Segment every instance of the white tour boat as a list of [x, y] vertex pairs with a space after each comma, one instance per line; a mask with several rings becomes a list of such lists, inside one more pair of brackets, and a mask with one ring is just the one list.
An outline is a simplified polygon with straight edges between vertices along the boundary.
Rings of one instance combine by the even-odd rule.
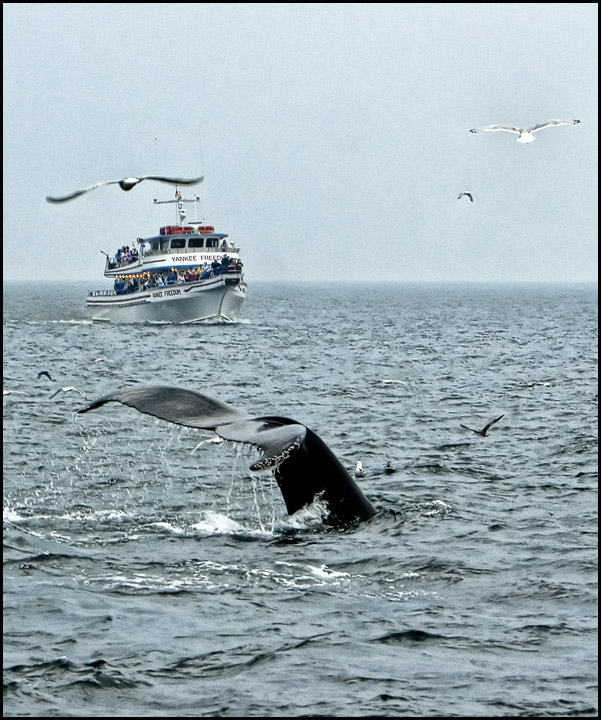
[[137, 239], [138, 248], [121, 247], [113, 257], [106, 254], [104, 277], [114, 279], [114, 289], [91, 291], [86, 300], [86, 308], [93, 321], [120, 323], [190, 323], [204, 321], [232, 322], [236, 319], [245, 299], [246, 287], [239, 250], [233, 242], [227, 240], [228, 236], [201, 222], [185, 222], [186, 213], [183, 202], [199, 202], [197, 195], [193, 200], [184, 200], [176, 187], [176, 199], [169, 201], [154, 200], [155, 204], [176, 203], [179, 224], [160, 227], [160, 235]]

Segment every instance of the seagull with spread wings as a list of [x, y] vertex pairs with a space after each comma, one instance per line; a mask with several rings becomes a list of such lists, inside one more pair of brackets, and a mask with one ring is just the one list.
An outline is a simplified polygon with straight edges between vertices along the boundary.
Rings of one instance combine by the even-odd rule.
[[[502, 131], [518, 134], [517, 142], [524, 143], [528, 143], [532, 142], [536, 139], [533, 134], [545, 128], [550, 127], [573, 124], [579, 124], [581, 120], [559, 120], [555, 119], [540, 123], [532, 127], [525, 129], [507, 125], [496, 124], [485, 126], [482, 130], [487, 132]], [[480, 131], [474, 127], [470, 132], [475, 133]]]
[[483, 437], [487, 437], [488, 431], [492, 425], [498, 422], [505, 415], [501, 415], [487, 424], [485, 427], [480, 430], [476, 430], [461, 424], [461, 427]]
[[52, 395], [50, 395], [48, 399], [52, 399], [58, 395], [62, 392], [66, 392], [73, 391], [78, 393], [86, 400], [88, 399], [86, 393], [82, 390], [74, 386], [64, 386], [55, 391]]
[[121, 189], [125, 191], [129, 191], [136, 185], [144, 180], [152, 180], [166, 183], [174, 185], [194, 185], [203, 181], [204, 176], [190, 179], [155, 176], [148, 175], [139, 177], [129, 177], [121, 180], [105, 181], [97, 183], [81, 190], [76, 191], [68, 195], [55, 197], [49, 196], [45, 197], [48, 203], [62, 203], [73, 199], [91, 190], [105, 185], [118, 184]]

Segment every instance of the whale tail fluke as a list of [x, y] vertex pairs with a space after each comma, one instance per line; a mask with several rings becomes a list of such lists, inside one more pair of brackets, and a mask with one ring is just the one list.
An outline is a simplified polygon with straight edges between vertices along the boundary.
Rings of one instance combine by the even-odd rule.
[[253, 471], [272, 469], [290, 515], [319, 499], [327, 505], [326, 524], [341, 527], [354, 521], [368, 519], [377, 513], [375, 509], [328, 446], [312, 431], [304, 425], [288, 418], [277, 416], [254, 417], [226, 403], [201, 393], [170, 386], [148, 386], [140, 385], [114, 391], [100, 398], [77, 412], [83, 413], [96, 409], [110, 402], [118, 402], [146, 414], [180, 425], [213, 431], [225, 440], [250, 444], [262, 452], [261, 457], [249, 467]]
[[218, 425], [248, 418], [247, 414], [226, 403], [200, 393], [175, 387], [158, 385], [154, 386], [139, 385], [114, 391], [96, 400], [78, 412], [83, 413], [96, 409], [110, 402], [118, 402], [146, 414], [180, 425], [201, 429], [214, 430]]

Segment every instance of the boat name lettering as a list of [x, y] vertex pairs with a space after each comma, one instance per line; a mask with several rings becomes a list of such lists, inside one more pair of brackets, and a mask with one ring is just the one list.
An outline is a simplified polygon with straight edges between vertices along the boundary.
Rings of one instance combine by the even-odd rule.
[[217, 252], [213, 254], [204, 254], [182, 255], [178, 255], [174, 257], [174, 260], [179, 263], [180, 262], [187, 262], [198, 263], [204, 261], [208, 261], [222, 258], [225, 253], [219, 253]]
[[181, 289], [169, 289], [169, 290], [153, 292], [152, 295], [153, 298], [160, 298], [164, 296], [162, 295], [169, 296], [181, 295]]

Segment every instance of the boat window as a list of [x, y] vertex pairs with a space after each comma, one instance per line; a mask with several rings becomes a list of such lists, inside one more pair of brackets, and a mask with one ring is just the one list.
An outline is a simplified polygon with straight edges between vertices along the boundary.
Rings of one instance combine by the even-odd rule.
[[207, 238], [206, 242], [206, 246], [209, 247], [217, 247], [218, 243], [218, 239], [216, 238]]
[[190, 237], [188, 241], [188, 247], [191, 248], [202, 248], [204, 245], [204, 238], [200, 238]]
[[169, 246], [173, 249], [178, 249], [185, 248], [186, 243], [186, 239], [184, 238], [176, 238], [171, 240], [171, 245]]

